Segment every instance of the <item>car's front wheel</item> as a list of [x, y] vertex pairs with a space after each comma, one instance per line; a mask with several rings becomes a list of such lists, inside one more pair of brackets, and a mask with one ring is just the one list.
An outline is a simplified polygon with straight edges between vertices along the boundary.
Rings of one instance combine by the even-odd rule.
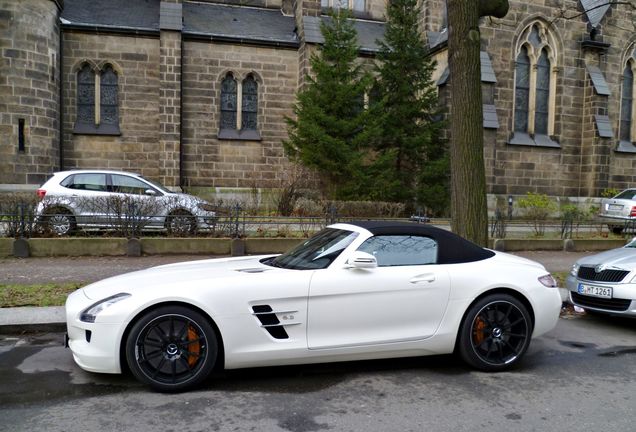
[[174, 392], [187, 390], [196, 386], [206, 379], [213, 369], [217, 359], [218, 345], [214, 329], [205, 317], [197, 311], [181, 306], [165, 306], [153, 310], [145, 314], [133, 325], [126, 341], [126, 357], [129, 368], [136, 378], [156, 390], [164, 392]]
[[483, 298], [471, 306], [466, 315], [460, 329], [458, 351], [463, 360], [477, 369], [485, 371], [499, 371], [507, 369], [519, 361], [526, 351], [529, 345], [533, 329], [531, 317], [525, 305], [512, 296], [505, 294], [494, 294]]
[[166, 225], [167, 229], [170, 234], [178, 235], [182, 235], [193, 234], [196, 230], [197, 226], [196, 221], [193, 215], [188, 212], [184, 210], [176, 210], [167, 216], [166, 221]]

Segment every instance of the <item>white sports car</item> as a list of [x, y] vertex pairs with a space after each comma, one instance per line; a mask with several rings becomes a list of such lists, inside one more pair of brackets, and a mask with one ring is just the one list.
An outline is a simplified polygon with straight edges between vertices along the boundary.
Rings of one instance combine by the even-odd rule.
[[481, 248], [448, 231], [414, 223], [362, 222], [332, 225], [285, 254], [204, 260], [163, 266], [110, 278], [87, 286], [69, 295], [66, 305], [68, 344], [78, 365], [89, 372], [120, 373], [127, 367], [139, 380], [160, 391], [180, 391], [199, 385], [215, 367], [230, 369], [249, 367], [457, 353], [469, 364], [482, 371], [502, 371], [519, 362], [533, 338], [555, 327], [562, 302], [555, 281], [542, 265], [526, 259]]

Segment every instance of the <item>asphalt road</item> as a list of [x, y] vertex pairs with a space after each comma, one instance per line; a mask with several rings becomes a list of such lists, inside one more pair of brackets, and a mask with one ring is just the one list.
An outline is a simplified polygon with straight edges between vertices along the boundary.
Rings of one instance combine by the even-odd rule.
[[127, 376], [98, 375], [82, 371], [73, 362], [70, 351], [61, 346], [62, 334], [0, 337], [0, 431], [223, 431], [402, 431], [593, 431], [633, 431], [636, 414], [636, 326], [630, 321], [584, 315], [560, 320], [555, 330], [533, 342], [522, 364], [516, 371], [493, 374], [472, 371], [451, 356], [254, 369], [221, 372], [210, 378], [202, 389], [188, 393], [172, 395], [152, 393]]

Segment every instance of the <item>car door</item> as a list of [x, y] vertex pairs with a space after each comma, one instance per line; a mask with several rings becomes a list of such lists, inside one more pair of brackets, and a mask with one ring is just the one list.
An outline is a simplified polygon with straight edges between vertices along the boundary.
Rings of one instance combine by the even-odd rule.
[[[145, 182], [137, 178], [121, 174], [111, 174], [111, 188], [114, 193], [118, 194], [117, 208], [113, 208], [113, 213], [111, 217], [115, 219], [117, 223], [125, 223], [141, 227], [153, 224], [160, 219], [158, 215], [164, 210], [160, 208], [161, 204], [156, 198], [162, 194]], [[148, 195], [151, 190], [153, 195]]]
[[69, 189], [69, 194], [64, 196], [76, 217], [76, 220], [79, 225], [92, 226], [98, 224], [104, 215], [104, 209], [101, 201], [108, 195], [107, 191], [106, 174], [102, 173], [76, 173], [64, 180], [61, 184], [64, 188]]
[[446, 310], [450, 289], [450, 278], [444, 266], [437, 264], [437, 242], [431, 238], [422, 236], [388, 235], [370, 237], [357, 250], [375, 255], [378, 267], [368, 269], [354, 268], [330, 268], [316, 271], [310, 285], [308, 304], [308, 348], [315, 349], [358, 346], [424, 339], [434, 335]]

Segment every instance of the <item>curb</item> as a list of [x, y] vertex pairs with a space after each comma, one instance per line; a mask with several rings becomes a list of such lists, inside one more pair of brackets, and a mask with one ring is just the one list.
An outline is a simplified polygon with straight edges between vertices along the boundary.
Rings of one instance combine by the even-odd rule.
[[18, 334], [40, 332], [58, 332], [66, 330], [65, 308], [62, 306], [54, 307], [30, 307], [0, 308], [0, 334]]

